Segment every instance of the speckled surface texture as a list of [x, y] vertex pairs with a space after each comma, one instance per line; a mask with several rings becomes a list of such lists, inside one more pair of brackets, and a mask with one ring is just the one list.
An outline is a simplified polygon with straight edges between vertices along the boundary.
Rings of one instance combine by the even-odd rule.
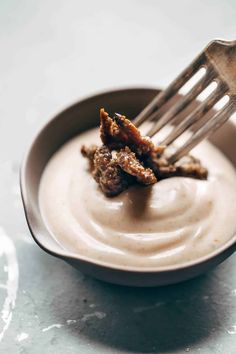
[[19, 168], [23, 153], [36, 132], [52, 115], [65, 106], [85, 95], [116, 86], [139, 85], [164, 86], [181, 70], [211, 38], [220, 37], [232, 39], [236, 32], [235, 17], [236, 5], [234, 1], [208, 1], [200, 2], [179, 0], [174, 6], [172, 1], [121, 1], [117, 2], [103, 1], [30, 1], [2, 0], [0, 4], [0, 41], [1, 45], [0, 70], [0, 250], [0, 353], [18, 354], [137, 353], [211, 353], [234, 354], [236, 350], [236, 257], [232, 256], [215, 270], [199, 278], [177, 285], [153, 289], [135, 289], [106, 284], [86, 277], [65, 263], [46, 254], [33, 242], [26, 225], [21, 204], [18, 181]]

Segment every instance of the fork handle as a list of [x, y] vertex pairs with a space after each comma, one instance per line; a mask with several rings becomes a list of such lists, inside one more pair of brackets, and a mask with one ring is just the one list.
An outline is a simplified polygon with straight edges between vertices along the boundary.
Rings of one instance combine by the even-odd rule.
[[210, 42], [208, 46], [206, 47], [205, 52], [206, 57], [209, 61], [214, 67], [216, 71], [218, 71], [220, 78], [221, 76], [228, 85], [231, 96], [236, 95], [236, 40], [231, 41], [219, 40], [214, 41]]

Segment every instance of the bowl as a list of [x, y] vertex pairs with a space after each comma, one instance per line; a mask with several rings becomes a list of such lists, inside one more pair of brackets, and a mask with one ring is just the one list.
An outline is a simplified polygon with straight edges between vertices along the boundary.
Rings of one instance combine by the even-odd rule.
[[[33, 141], [26, 155], [22, 164], [20, 178], [21, 192], [26, 219], [32, 235], [35, 241], [44, 251], [69, 263], [84, 273], [101, 280], [122, 285], [137, 286], [160, 286], [180, 282], [194, 277], [211, 269], [231, 255], [235, 251], [236, 234], [215, 251], [201, 258], [183, 264], [163, 267], [142, 268], [134, 267], [123, 267], [100, 261], [66, 251], [49, 232], [44, 223], [40, 213], [38, 196], [40, 180], [46, 164], [55, 152], [67, 141], [78, 134], [97, 125], [99, 108], [105, 106], [107, 111], [124, 113], [131, 118], [135, 117], [142, 109], [160, 90], [149, 88], [131, 88], [105, 92], [82, 100], [67, 108], [49, 121], [41, 130]], [[236, 167], [236, 157], [234, 153], [236, 149], [236, 127], [230, 120], [211, 138], [212, 142], [219, 147]]]

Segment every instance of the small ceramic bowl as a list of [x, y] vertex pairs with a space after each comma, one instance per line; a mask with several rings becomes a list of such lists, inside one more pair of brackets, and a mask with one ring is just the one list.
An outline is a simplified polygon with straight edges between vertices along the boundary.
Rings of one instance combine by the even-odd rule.
[[[32, 235], [37, 244], [44, 250], [50, 254], [66, 261], [76, 267], [81, 271], [94, 277], [105, 281], [124, 285], [135, 286], [154, 286], [175, 283], [189, 279], [209, 270], [227, 258], [235, 250], [236, 236], [232, 237], [229, 241], [210, 254], [201, 258], [180, 265], [168, 266], [159, 268], [155, 267], [147, 269], [117, 266], [112, 264], [103, 262], [80, 255], [76, 255], [64, 250], [53, 237], [47, 229], [40, 214], [38, 198], [39, 185], [42, 174], [47, 163], [54, 153], [67, 141], [76, 135], [86, 130], [98, 125], [98, 114], [100, 107], [105, 106], [108, 112], [123, 112], [129, 117], [135, 117], [142, 109], [158, 92], [159, 90], [143, 88], [137, 88], [112, 91], [104, 93], [82, 100], [66, 109], [51, 120], [39, 133], [34, 140], [23, 162], [21, 172], [21, 189], [23, 204], [28, 225]], [[213, 143], [217, 145], [231, 160], [236, 165], [236, 157], [233, 153], [236, 149], [236, 129], [232, 122], [228, 122], [212, 139]]]

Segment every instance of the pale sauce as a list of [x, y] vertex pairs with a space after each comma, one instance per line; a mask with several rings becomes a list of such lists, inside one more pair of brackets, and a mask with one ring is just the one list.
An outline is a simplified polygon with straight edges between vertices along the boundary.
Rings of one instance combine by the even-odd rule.
[[234, 167], [221, 152], [208, 142], [203, 142], [193, 151], [193, 155], [200, 158], [203, 165], [209, 169], [209, 177], [207, 181], [202, 181], [188, 178], [176, 177], [163, 180], [150, 187], [134, 186], [113, 198], [105, 197], [87, 169], [88, 161], [80, 155], [80, 144], [100, 143], [98, 129], [93, 129], [76, 137], [64, 145], [51, 159], [46, 167], [41, 181], [39, 197], [41, 213], [48, 229], [62, 246], [72, 252], [94, 259], [117, 265], [139, 266], [146, 267], [172, 265], [196, 259], [211, 252], [231, 238], [236, 230], [236, 175]]

